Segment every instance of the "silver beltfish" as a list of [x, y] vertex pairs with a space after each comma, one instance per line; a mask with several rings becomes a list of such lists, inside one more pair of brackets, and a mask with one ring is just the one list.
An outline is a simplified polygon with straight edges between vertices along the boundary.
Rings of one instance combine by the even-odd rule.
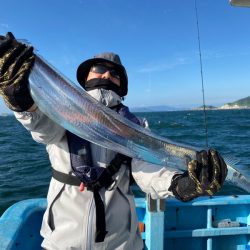
[[[149, 162], [185, 171], [188, 161], [196, 158], [196, 152], [202, 149], [174, 142], [158, 135], [136, 124], [121, 116], [114, 111], [100, 103], [93, 98], [83, 89], [77, 86], [60, 73], [40, 56], [36, 55], [35, 63], [29, 77], [30, 90], [32, 97], [40, 110], [52, 120], [71, 132], [86, 140], [101, 146], [128, 156]], [[228, 164], [230, 174], [228, 174], [227, 181], [242, 188], [250, 193], [250, 181], [242, 175], [235, 169]]]

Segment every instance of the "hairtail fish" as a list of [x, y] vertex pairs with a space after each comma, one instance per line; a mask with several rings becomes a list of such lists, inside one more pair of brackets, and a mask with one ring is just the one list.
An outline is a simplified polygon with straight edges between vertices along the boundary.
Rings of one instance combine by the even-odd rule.
[[[136, 124], [121, 116], [114, 111], [100, 103], [90, 96], [84, 89], [79, 87], [72, 82], [60, 73], [51, 65], [39, 55], [35, 55], [36, 59], [29, 78], [29, 86], [32, 97], [40, 110], [52, 120], [71, 132], [84, 139], [101, 146], [128, 156], [149, 162], [185, 171], [188, 161], [196, 158], [197, 151], [201, 151], [201, 148], [191, 146], [174, 142], [164, 137], [162, 137]], [[227, 163], [228, 169], [228, 175], [226, 181], [243, 189], [250, 193], [250, 181], [236, 169]]]

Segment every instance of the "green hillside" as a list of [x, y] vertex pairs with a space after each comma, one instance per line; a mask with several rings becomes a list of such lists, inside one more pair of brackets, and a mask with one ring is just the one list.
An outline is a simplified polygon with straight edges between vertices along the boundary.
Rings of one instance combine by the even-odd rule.
[[232, 106], [237, 105], [239, 106], [250, 107], [250, 96], [248, 96], [248, 97], [240, 99], [236, 101], [231, 103], [227, 103], [227, 105]]

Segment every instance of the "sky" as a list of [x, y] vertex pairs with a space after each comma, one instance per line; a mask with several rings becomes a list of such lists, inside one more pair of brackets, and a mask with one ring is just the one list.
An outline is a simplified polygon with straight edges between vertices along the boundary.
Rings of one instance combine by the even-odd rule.
[[[202, 105], [202, 91], [199, 56], [199, 49], [194, 0], [78, 0], [45, 0], [41, 1], [27, 0], [0, 0], [1, 11], [0, 20], [0, 34], [4, 35], [10, 30], [17, 39], [27, 39], [37, 52], [61, 72], [77, 84], [75, 73], [78, 66], [81, 62], [88, 59], [101, 52], [114, 52], [120, 55], [123, 65], [126, 67], [129, 79], [129, 92], [125, 100], [125, 104], [131, 107], [139, 107], [163, 105], [178, 107], [188, 107]], [[250, 8], [231, 7], [228, 0], [197, 0], [198, 19], [200, 32], [200, 40], [206, 105], [220, 105], [250, 96], [250, 34], [249, 30], [250, 16]], [[0, 103], [0, 113], [8, 111], [1, 98]]]

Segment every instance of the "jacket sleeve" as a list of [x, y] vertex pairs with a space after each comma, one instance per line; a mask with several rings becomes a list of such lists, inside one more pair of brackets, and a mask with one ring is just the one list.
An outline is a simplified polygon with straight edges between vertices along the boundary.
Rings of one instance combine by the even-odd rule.
[[55, 143], [61, 140], [61, 139], [65, 134], [65, 129], [54, 122], [44, 114], [37, 108], [35, 111], [31, 112], [14, 112], [14, 114], [16, 118], [27, 130], [31, 132], [32, 138], [39, 143], [48, 144]]
[[153, 199], [159, 199], [170, 197], [174, 195], [168, 190], [171, 184], [172, 178], [175, 174], [180, 173], [175, 170], [170, 168], [163, 167], [139, 160], [133, 158], [132, 163], [132, 174], [135, 180], [138, 185], [145, 193], [150, 194]]

